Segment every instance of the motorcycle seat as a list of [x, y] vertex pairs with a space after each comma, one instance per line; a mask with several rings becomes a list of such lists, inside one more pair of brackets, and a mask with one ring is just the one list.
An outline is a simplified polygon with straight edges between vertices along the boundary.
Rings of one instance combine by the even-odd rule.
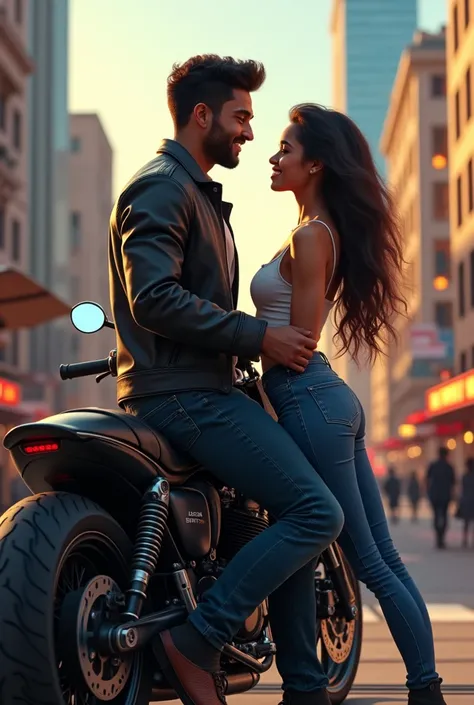
[[143, 421], [119, 409], [104, 409], [91, 407], [89, 408], [71, 409], [30, 424], [24, 424], [11, 430], [5, 439], [7, 448], [11, 448], [28, 435], [29, 431], [28, 426], [36, 436], [41, 426], [45, 433], [48, 427], [59, 427], [78, 434], [89, 433], [109, 438], [136, 448], [160, 464], [167, 478], [175, 482], [182, 482], [200, 469], [200, 465], [189, 456], [176, 450], [163, 435], [155, 431]]

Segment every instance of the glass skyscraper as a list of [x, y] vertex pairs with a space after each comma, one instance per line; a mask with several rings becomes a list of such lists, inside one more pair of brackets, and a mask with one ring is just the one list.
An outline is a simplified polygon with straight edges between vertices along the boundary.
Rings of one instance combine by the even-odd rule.
[[378, 149], [379, 142], [392, 88], [401, 54], [407, 45], [411, 43], [417, 24], [417, 0], [334, 0], [332, 23], [333, 49], [333, 106], [347, 113], [358, 125], [368, 139], [380, 171], [385, 174], [384, 163]]

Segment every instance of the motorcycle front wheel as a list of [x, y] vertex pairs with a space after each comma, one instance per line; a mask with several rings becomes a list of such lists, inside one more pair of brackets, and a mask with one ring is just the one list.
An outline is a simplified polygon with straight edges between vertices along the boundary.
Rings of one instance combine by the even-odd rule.
[[153, 674], [148, 654], [137, 653], [118, 658], [107, 657], [96, 652], [93, 645], [94, 623], [105, 612], [108, 593], [126, 589], [132, 546], [126, 534], [114, 519], [95, 503], [80, 496], [64, 493], [46, 493], [24, 499], [9, 509], [0, 519], [0, 702], [24, 705], [97, 705], [105, 701], [115, 705], [148, 705]]
[[[318, 656], [329, 680], [328, 691], [332, 705], [341, 705], [348, 696], [356, 676], [360, 660], [363, 631], [363, 616], [361, 592], [359, 583], [342, 550], [339, 545], [339, 552], [344, 564], [347, 576], [355, 596], [355, 605], [358, 609], [354, 620], [348, 621], [337, 613], [331, 617], [321, 620], [318, 626]], [[317, 568], [317, 572], [324, 575], [325, 571], [324, 565], [320, 564]], [[335, 596], [336, 602], [339, 597]]]

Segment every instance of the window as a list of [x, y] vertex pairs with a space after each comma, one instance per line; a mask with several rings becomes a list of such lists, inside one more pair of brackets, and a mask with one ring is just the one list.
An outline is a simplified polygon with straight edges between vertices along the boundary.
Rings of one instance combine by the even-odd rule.
[[467, 370], [467, 356], [466, 352], [461, 352], [460, 355], [460, 373], [466, 372]]
[[10, 361], [13, 366], [17, 367], [19, 364], [19, 331], [14, 329], [11, 333], [11, 350]]
[[460, 114], [460, 94], [458, 90], [455, 95], [455, 133], [456, 139], [459, 139], [461, 131]]
[[474, 209], [474, 177], [473, 162], [472, 158], [468, 161], [467, 170], [468, 192], [468, 211], [471, 213]]
[[431, 75], [431, 96], [435, 98], [440, 97], [446, 97], [446, 75]]
[[474, 250], [471, 250], [470, 255], [470, 302], [471, 308], [474, 308]]
[[435, 240], [434, 246], [435, 250], [435, 277], [445, 277], [449, 278], [450, 274], [450, 239], [444, 239], [442, 240]]
[[4, 249], [5, 247], [5, 212], [3, 208], [0, 208], [0, 250]]
[[458, 14], [458, 8], [456, 3], [453, 9], [453, 35], [454, 51], [457, 51], [459, 44], [459, 37]]
[[471, 0], [464, 0], [464, 27], [467, 28], [469, 24], [470, 20], [470, 4]]
[[23, 0], [15, 0], [15, 21], [19, 24], [23, 23], [22, 22], [23, 16]]
[[471, 70], [469, 67], [466, 72], [465, 79], [466, 103], [466, 120], [470, 120], [472, 112], [471, 87]]
[[458, 309], [460, 317], [464, 317], [465, 313], [465, 298], [464, 275], [464, 262], [460, 262], [458, 266]]
[[461, 227], [463, 214], [462, 201], [462, 177], [460, 174], [457, 179], [457, 225]]
[[17, 110], [15, 110], [13, 116], [13, 142], [14, 146], [17, 150], [21, 150], [22, 144], [22, 118], [21, 113]]
[[435, 305], [435, 324], [441, 328], [452, 328], [453, 324], [453, 317], [452, 302], [436, 302]]
[[433, 185], [433, 215], [434, 219], [440, 221], [449, 219], [449, 187], [447, 182], [435, 182]]
[[21, 232], [20, 223], [16, 220], [12, 220], [12, 257], [13, 261], [18, 262], [21, 260]]
[[0, 129], [5, 130], [6, 124], [6, 103], [5, 96], [1, 94], [0, 95]]
[[447, 158], [448, 150], [448, 141], [447, 126], [437, 126], [432, 128], [432, 156], [441, 155]]
[[81, 141], [79, 137], [72, 137], [70, 143], [70, 151], [74, 153], [80, 152], [81, 148]]
[[70, 220], [70, 229], [71, 247], [71, 251], [74, 252], [78, 250], [80, 246], [81, 242], [81, 216], [80, 212], [75, 211], [71, 213]]

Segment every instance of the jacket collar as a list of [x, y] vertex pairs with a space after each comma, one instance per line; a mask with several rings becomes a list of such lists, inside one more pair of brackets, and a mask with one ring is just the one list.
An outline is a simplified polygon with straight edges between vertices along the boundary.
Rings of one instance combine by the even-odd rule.
[[[213, 184], [212, 192], [214, 193], [216, 187], [220, 200], [222, 197], [222, 184], [212, 180], [200, 167], [192, 156], [185, 147], [175, 140], [169, 139], [163, 139], [157, 151], [157, 154], [165, 153], [171, 155], [190, 175], [197, 183], [204, 185], [205, 191], [210, 191], [209, 185]], [[224, 217], [228, 222], [234, 204], [222, 201], [222, 209]]]
[[181, 164], [195, 181], [199, 183], [213, 181], [200, 167], [192, 156], [185, 147], [175, 140], [169, 139], [163, 139], [157, 151], [157, 154], [164, 153], [169, 154]]

